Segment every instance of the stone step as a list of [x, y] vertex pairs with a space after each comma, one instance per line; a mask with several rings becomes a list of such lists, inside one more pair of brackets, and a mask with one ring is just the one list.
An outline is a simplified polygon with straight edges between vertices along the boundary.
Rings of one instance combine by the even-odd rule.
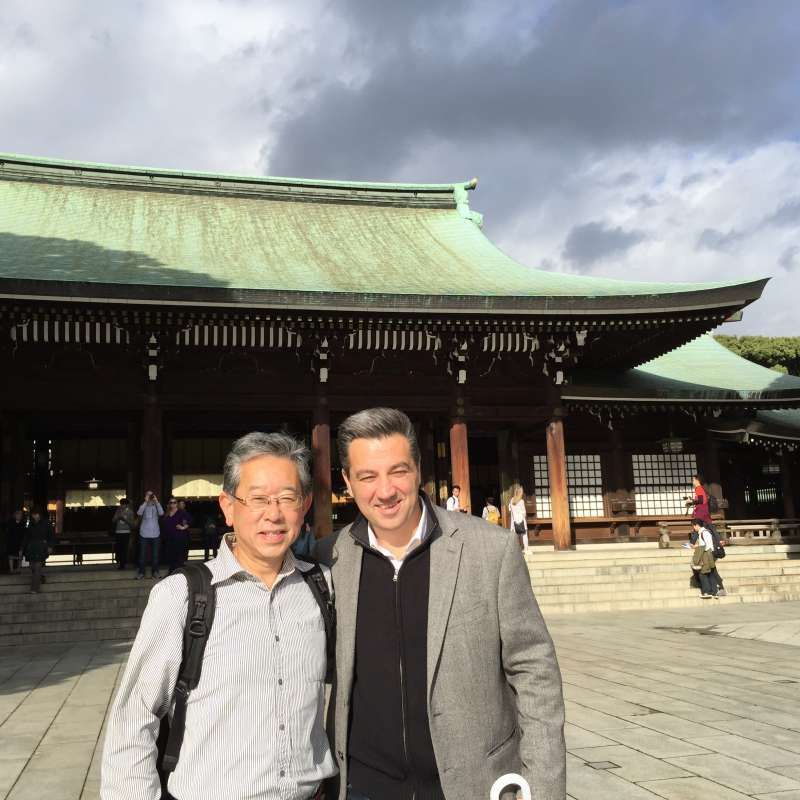
[[[621, 557], [608, 556], [604, 558], [583, 559], [567, 555], [555, 559], [543, 560], [527, 555], [526, 562], [530, 568], [549, 570], [557, 570], [573, 568], [588, 569], [604, 566], [617, 566], [638, 565], [653, 567], [678, 563], [692, 557], [692, 550], [682, 548], [665, 556], [641, 558], [631, 556]], [[750, 554], [726, 550], [726, 561], [738, 563], [769, 563], [773, 561], [784, 561], [800, 563], [800, 555], [793, 553], [772, 553]]]
[[[605, 565], [593, 567], [567, 567], [555, 569], [529, 568], [529, 572], [534, 579], [544, 579], [559, 580], [571, 577], [604, 577], [648, 574], [646, 575], [669, 574], [690, 568], [690, 557], [672, 564], [647, 564]], [[800, 572], [800, 562], [795, 561], [779, 560], [749, 564], [726, 560], [720, 561], [719, 570], [724, 568], [731, 573], [748, 573], [773, 572], [778, 569], [782, 570], [787, 574]]]
[[6, 635], [40, 632], [67, 630], [71, 631], [88, 629], [115, 628], [129, 623], [131, 619], [139, 620], [144, 609], [137, 604], [119, 605], [114, 611], [113, 616], [98, 616], [97, 611], [68, 609], [49, 614], [33, 614], [22, 619], [0, 622], [0, 643]]
[[[49, 574], [46, 581], [41, 588], [43, 593], [58, 593], [65, 596], [75, 593], [81, 593], [92, 591], [103, 593], [107, 596], [120, 591], [138, 587], [150, 589], [158, 581], [148, 578], [139, 581], [132, 579], [125, 581], [89, 581], [84, 583], [76, 581], [64, 582], [51, 582]], [[11, 586], [0, 587], [0, 596], [4, 598], [26, 594], [30, 592], [30, 579], [23, 584]]]
[[558, 614], [566, 614], [663, 608], [698, 608], [708, 604], [723, 605], [741, 603], [794, 601], [800, 600], [800, 591], [792, 592], [776, 592], [733, 594], [717, 599], [702, 599], [697, 594], [693, 597], [679, 597], [654, 601], [648, 599], [634, 600], [619, 599], [606, 601], [588, 600], [577, 602], [555, 603], [540, 606], [543, 613], [547, 616]]
[[136, 609], [132, 609], [128, 615], [108, 618], [94, 616], [90, 618], [86, 618], [60, 621], [49, 621], [33, 622], [23, 621], [9, 625], [0, 625], [0, 644], [8, 644], [5, 638], [17, 635], [29, 635], [55, 633], [71, 633], [76, 641], [85, 640], [80, 634], [90, 631], [134, 630], [134, 636], [140, 620], [140, 615]]
[[[655, 588], [646, 586], [630, 589], [624, 593], [612, 592], [592, 592], [580, 591], [546, 595], [535, 594], [540, 605], [547, 605], [580, 602], [615, 602], [619, 600], [646, 600], [657, 601], [677, 598], [699, 596], [699, 588], [689, 588], [688, 583], [667, 588]], [[760, 584], [749, 584], [737, 586], [726, 582], [725, 587], [729, 596], [794, 593], [800, 594], [800, 583], [790, 585]]]
[[135, 622], [127, 622], [115, 628], [91, 629], [78, 631], [64, 630], [45, 632], [16, 634], [0, 637], [0, 649], [22, 645], [62, 643], [70, 643], [82, 641], [132, 641], [135, 637], [139, 623], [138, 617]]
[[99, 599], [86, 599], [76, 603], [41, 603], [42, 596], [31, 596], [29, 603], [21, 602], [10, 608], [4, 605], [0, 614], [0, 625], [15, 623], [21, 621], [38, 621], [76, 618], [81, 616], [92, 617], [110, 617], [119, 616], [122, 609], [133, 609], [137, 613], [142, 613], [147, 603], [147, 596], [137, 595]]
[[[641, 560], [646, 559], [664, 559], [684, 552], [680, 542], [673, 541], [672, 547], [665, 549], [658, 548], [657, 544], [641, 545], [596, 545], [595, 549], [587, 550], [582, 545], [575, 550], [557, 552], [550, 548], [530, 547], [526, 555], [528, 559], [532, 559], [540, 563], [549, 562], [561, 562], [565, 560], [580, 561], [587, 561], [620, 558]], [[800, 553], [800, 544], [753, 545], [749, 546], [732, 544], [727, 547], [728, 555], [746, 555], [750, 557], [778, 554]]]
[[[635, 583], [643, 581], [659, 583], [668, 583], [691, 573], [690, 564], [686, 563], [673, 570], [665, 571], [644, 571], [606, 574], [569, 576], [551, 573], [545, 576], [531, 575], [532, 584], [537, 588], [556, 586], [589, 585], [617, 585], [622, 589]], [[800, 576], [800, 571], [779, 565], [763, 569], [731, 569], [723, 562], [718, 565], [718, 571], [725, 577], [736, 579], [747, 577], [776, 577], [795, 578]]]
[[[569, 594], [584, 593], [590, 596], [617, 594], [626, 596], [645, 588], [651, 592], [669, 592], [675, 588], [689, 585], [690, 576], [688, 572], [684, 572], [673, 580], [656, 582], [644, 580], [624, 584], [606, 583], [585, 585], [579, 584], [540, 586], [542, 585], [533, 584], [535, 594], [539, 599]], [[726, 588], [737, 589], [744, 586], [787, 587], [800, 587], [800, 576], [781, 576], [777, 575], [754, 577], [745, 576], [735, 579], [725, 573], [721, 573]]]

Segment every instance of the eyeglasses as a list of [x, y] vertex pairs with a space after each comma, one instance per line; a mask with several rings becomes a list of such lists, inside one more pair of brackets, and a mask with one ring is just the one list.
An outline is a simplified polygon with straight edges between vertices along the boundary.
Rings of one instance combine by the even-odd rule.
[[232, 497], [254, 513], [259, 513], [270, 507], [274, 503], [279, 510], [284, 511], [293, 511], [300, 508], [303, 497], [293, 494], [286, 494], [275, 497], [265, 496], [252, 496], [246, 499], [231, 495]]

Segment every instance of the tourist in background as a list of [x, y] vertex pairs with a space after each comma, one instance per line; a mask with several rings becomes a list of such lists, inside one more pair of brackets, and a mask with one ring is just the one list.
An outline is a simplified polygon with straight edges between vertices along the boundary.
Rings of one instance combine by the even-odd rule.
[[27, 521], [23, 509], [16, 509], [5, 527], [5, 550], [8, 560], [8, 569], [11, 574], [20, 574], [21, 553], [22, 543], [26, 530], [26, 525]]
[[306, 521], [301, 529], [300, 534], [291, 547], [293, 554], [298, 558], [304, 559], [313, 558], [316, 541], [310, 523]]
[[529, 545], [527, 521], [527, 512], [524, 499], [522, 486], [518, 485], [515, 488], [508, 506], [510, 514], [510, 528], [518, 537], [523, 551], [527, 551]]
[[119, 499], [119, 505], [112, 518], [112, 528], [115, 546], [115, 558], [118, 570], [124, 570], [127, 564], [130, 541], [130, 537], [136, 525], [136, 516], [131, 508], [127, 496]]
[[137, 512], [140, 519], [139, 538], [139, 571], [136, 579], [144, 579], [149, 547], [151, 559], [151, 578], [161, 577], [158, 570], [159, 560], [159, 548], [160, 536], [159, 517], [163, 516], [164, 510], [153, 491], [147, 491], [143, 502]]
[[717, 585], [710, 575], [715, 568], [713, 537], [702, 519], [692, 518], [692, 527], [697, 536], [694, 547], [692, 566], [696, 573], [701, 587], [701, 597], [705, 599], [718, 597]]
[[185, 563], [188, 550], [189, 532], [189, 516], [187, 512], [179, 508], [179, 501], [172, 496], [168, 502], [166, 513], [162, 518], [161, 524], [168, 566], [168, 574], [170, 575]]
[[460, 499], [461, 487], [458, 485], [452, 485], [451, 494], [446, 503], [446, 509], [449, 511], [459, 511], [463, 513], [467, 513], [467, 508], [462, 508]]
[[33, 508], [30, 523], [25, 532], [22, 544], [22, 551], [24, 556], [30, 564], [31, 572], [31, 593], [39, 593], [43, 577], [42, 572], [46, 561], [54, 545], [54, 533], [47, 516], [42, 514], [41, 509]]
[[501, 515], [499, 510], [494, 503], [494, 497], [487, 497], [485, 505], [482, 514], [482, 518], [486, 521], [496, 525], [501, 525]]
[[217, 513], [212, 513], [207, 515], [203, 523], [204, 563], [209, 560], [210, 553], [213, 553], [213, 557], [217, 558], [220, 541], [225, 525], [221, 514]]

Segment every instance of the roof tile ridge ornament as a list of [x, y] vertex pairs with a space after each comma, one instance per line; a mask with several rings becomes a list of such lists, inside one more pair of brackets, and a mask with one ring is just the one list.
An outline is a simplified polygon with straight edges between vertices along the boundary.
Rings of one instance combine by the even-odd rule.
[[476, 189], [478, 182], [478, 178], [474, 177], [469, 181], [462, 184], [455, 184], [453, 187], [453, 194], [458, 212], [461, 217], [475, 223], [478, 228], [482, 228], [483, 224], [483, 215], [478, 212], [470, 210], [467, 192]]

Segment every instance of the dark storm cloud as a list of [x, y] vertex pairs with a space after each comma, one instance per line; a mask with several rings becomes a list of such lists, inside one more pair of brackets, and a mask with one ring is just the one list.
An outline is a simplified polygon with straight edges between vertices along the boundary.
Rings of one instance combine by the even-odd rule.
[[794, 198], [784, 203], [772, 214], [767, 217], [764, 221], [765, 224], [770, 224], [782, 227], [789, 227], [800, 226], [800, 198]]
[[412, 157], [425, 138], [460, 144], [522, 135], [536, 145], [595, 151], [662, 143], [696, 146], [727, 143], [731, 147], [796, 135], [800, 122], [797, 88], [800, 71], [800, 15], [793, 0], [771, 2], [769, 14], [749, 0], [734, 2], [561, 2], [539, 17], [526, 18], [521, 4], [506, 2], [493, 6], [494, 28], [477, 38], [469, 32], [467, 4], [415, 2], [390, 4], [353, 0], [331, 8], [346, 15], [353, 58], [366, 64], [366, 79], [352, 84], [330, 79], [312, 102], [287, 119], [270, 151], [269, 170], [276, 173], [348, 178], [389, 176], [397, 165]]
[[745, 238], [746, 234], [741, 231], [733, 230], [725, 232], [711, 228], [706, 228], [699, 234], [696, 244], [696, 249], [701, 250], [705, 250], [729, 252], [741, 241]]
[[579, 268], [588, 266], [597, 261], [611, 255], [621, 255], [646, 238], [642, 232], [633, 230], [627, 231], [619, 227], [612, 228], [601, 222], [591, 222], [572, 228], [566, 238], [563, 250], [564, 258]]
[[800, 246], [796, 245], [793, 245], [786, 248], [781, 255], [779, 259], [779, 264], [785, 271], [793, 271], [800, 263]]

